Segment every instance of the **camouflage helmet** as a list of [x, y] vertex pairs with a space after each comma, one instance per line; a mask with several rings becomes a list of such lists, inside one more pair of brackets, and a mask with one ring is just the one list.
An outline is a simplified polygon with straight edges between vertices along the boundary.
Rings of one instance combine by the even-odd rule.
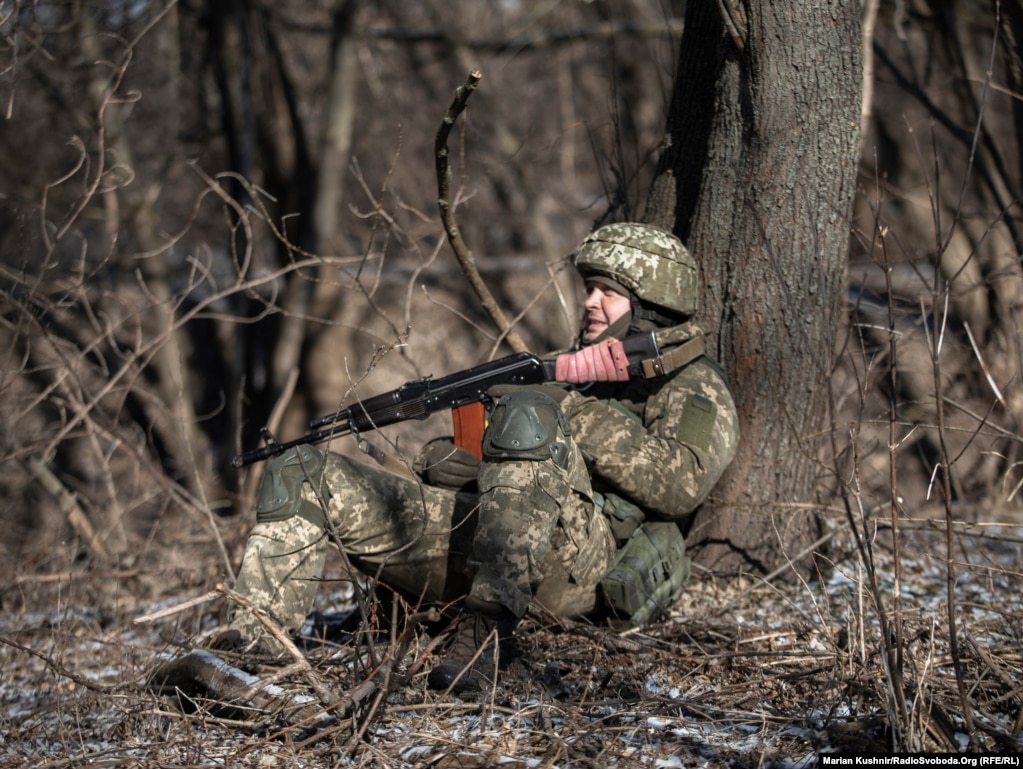
[[641, 300], [679, 314], [688, 315], [695, 313], [698, 305], [697, 270], [696, 262], [678, 238], [671, 233], [656, 226], [634, 223], [615, 223], [599, 228], [584, 240], [575, 256], [575, 265], [584, 278], [598, 275], [607, 277], [634, 293]]

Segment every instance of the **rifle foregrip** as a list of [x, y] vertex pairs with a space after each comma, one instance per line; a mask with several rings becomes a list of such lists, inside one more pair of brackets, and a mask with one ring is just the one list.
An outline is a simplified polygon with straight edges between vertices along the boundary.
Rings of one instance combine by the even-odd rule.
[[486, 427], [486, 409], [482, 401], [474, 401], [452, 409], [452, 416], [455, 445], [470, 452], [478, 459], [482, 460], [482, 448], [483, 438]]

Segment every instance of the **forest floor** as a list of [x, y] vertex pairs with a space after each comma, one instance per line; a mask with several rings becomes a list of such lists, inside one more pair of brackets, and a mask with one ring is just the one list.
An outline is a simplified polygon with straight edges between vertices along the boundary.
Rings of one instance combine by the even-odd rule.
[[[203, 692], [155, 692], [146, 684], [159, 664], [203, 643], [222, 622], [227, 599], [215, 591], [215, 556], [205, 557], [198, 540], [165, 557], [110, 571], [86, 565], [61, 573], [27, 568], [12, 574], [2, 595], [0, 626], [0, 767], [187, 767], [532, 767], [810, 767], [826, 752], [906, 750], [1007, 752], [1023, 750], [1023, 527], [1018, 523], [956, 525], [949, 559], [944, 523], [906, 522], [897, 550], [884, 530], [871, 540], [869, 555], [877, 574], [877, 590], [872, 592], [865, 564], [851, 545], [833, 547], [833, 568], [825, 579], [794, 584], [773, 580], [723, 580], [698, 573], [669, 618], [653, 626], [622, 632], [530, 611], [520, 632], [520, 657], [489, 692], [465, 698], [428, 691], [424, 678], [435, 658], [426, 632], [308, 646], [300, 661], [261, 666], [224, 656], [229, 677], [240, 667], [260, 677], [241, 681], [275, 697], [226, 704]], [[892, 685], [874, 596], [879, 596], [901, 659], [893, 659], [903, 682]], [[326, 609], [342, 592], [324, 587], [320, 596]], [[893, 602], [897, 553], [901, 583], [900, 602]], [[951, 583], [955, 611], [947, 610]]]

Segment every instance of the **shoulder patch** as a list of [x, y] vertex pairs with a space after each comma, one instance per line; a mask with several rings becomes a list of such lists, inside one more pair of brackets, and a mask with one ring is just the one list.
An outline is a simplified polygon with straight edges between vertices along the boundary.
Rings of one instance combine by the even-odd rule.
[[681, 442], [706, 450], [710, 448], [717, 415], [717, 408], [711, 400], [699, 393], [690, 393], [685, 400], [682, 417], [679, 425], [678, 438]]

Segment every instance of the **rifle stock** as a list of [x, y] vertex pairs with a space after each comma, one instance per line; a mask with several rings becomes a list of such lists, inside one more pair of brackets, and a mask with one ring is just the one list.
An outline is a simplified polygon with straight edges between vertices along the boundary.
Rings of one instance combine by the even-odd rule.
[[[487, 402], [489, 389], [496, 385], [521, 385], [540, 384], [554, 380], [555, 363], [553, 359], [542, 360], [534, 354], [522, 352], [436, 379], [428, 377], [408, 382], [394, 390], [359, 401], [346, 408], [309, 421], [310, 433], [286, 442], [271, 442], [264, 446], [236, 455], [232, 461], [234, 467], [239, 468], [277, 456], [294, 447], [305, 444], [314, 444], [351, 433], [365, 432], [412, 419], [425, 419], [433, 413], [461, 408], [469, 404]], [[629, 357], [630, 376], [641, 376], [640, 363], [658, 354], [658, 345], [652, 332], [628, 338], [622, 342]]]

